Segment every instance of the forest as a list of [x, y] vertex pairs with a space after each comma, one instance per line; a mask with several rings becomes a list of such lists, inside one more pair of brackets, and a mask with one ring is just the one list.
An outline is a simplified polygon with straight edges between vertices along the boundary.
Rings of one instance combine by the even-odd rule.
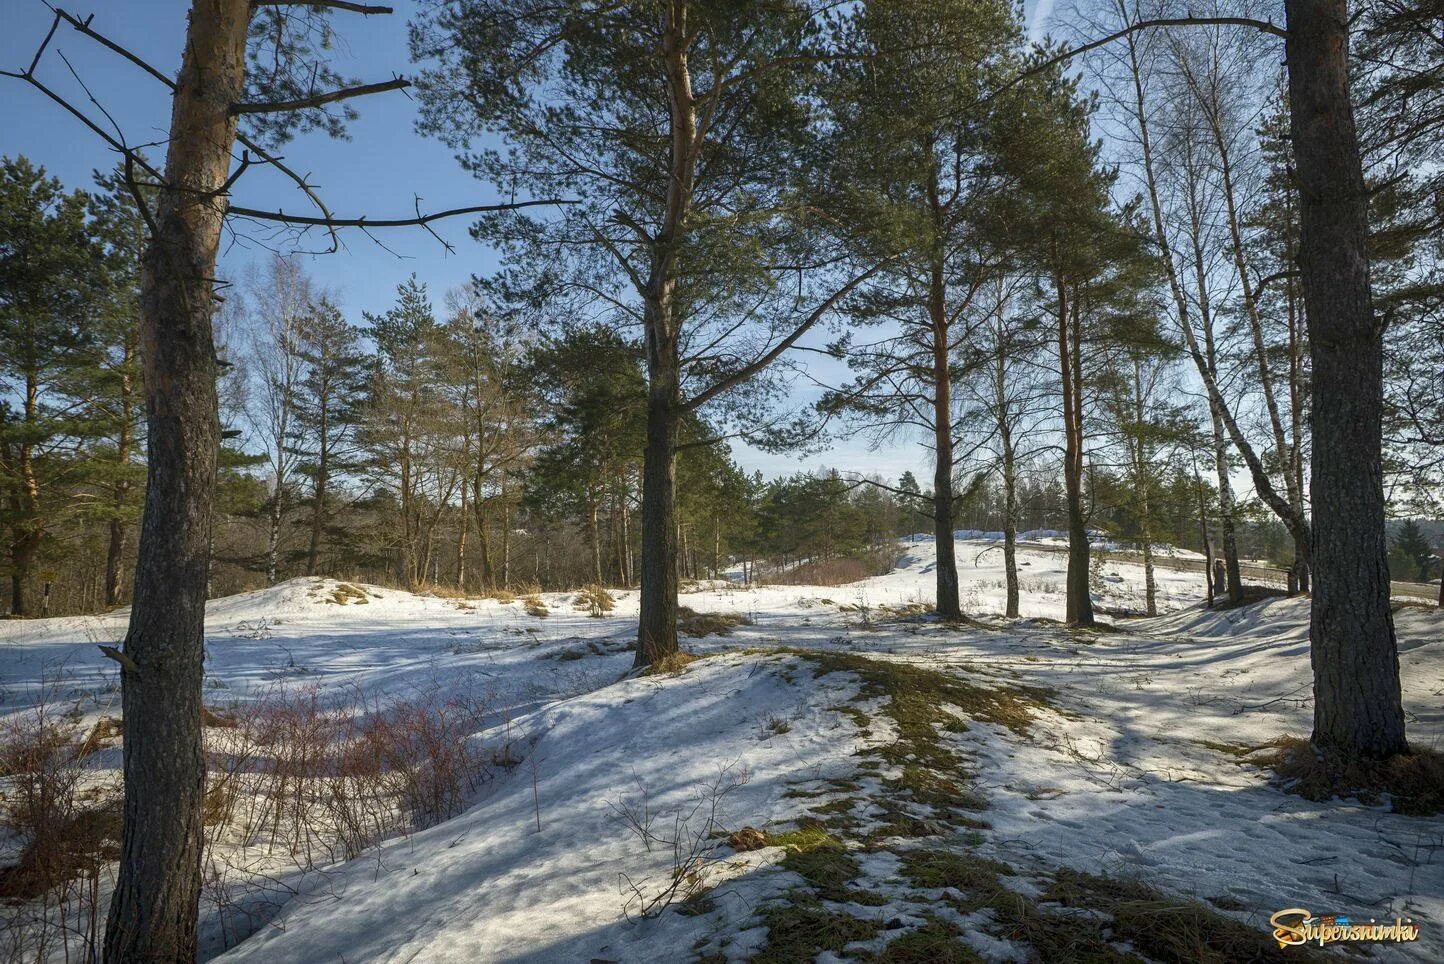
[[[206, 601], [313, 576], [456, 598], [576, 591], [638, 590], [630, 658], [640, 672], [679, 658], [679, 590], [710, 583], [839, 585], [887, 574], [910, 539], [936, 546], [928, 608], [942, 622], [968, 620], [954, 532], [998, 533], [1006, 618], [1020, 616], [1020, 554], [1031, 536], [1066, 541], [1065, 626], [1091, 629], [1104, 550], [1135, 553], [1142, 569], [1140, 616], [1158, 614], [1156, 566], [1178, 550], [1202, 556], [1196, 583], [1220, 609], [1258, 602], [1245, 571], [1277, 570], [1281, 593], [1307, 596], [1314, 727], [1305, 752], [1358, 780], [1356, 763], [1423, 758], [1407, 738], [1390, 583], [1444, 583], [1444, 8], [1438, 0], [1088, 1], [1055, 12], [1044, 34], [1009, 0], [637, 0], [423, 0], [388, 29], [408, 31], [412, 72], [374, 83], [343, 76], [329, 52], [351, 19], [390, 19], [391, 8], [348, 2], [193, 0], [178, 72], [129, 51], [125, 23], [58, 10], [26, 63], [0, 65], [0, 83], [37, 91], [58, 123], [78, 124], [95, 147], [92, 183], [67, 186], [21, 147], [0, 158], [0, 487], [8, 613], [15, 619], [129, 611], [124, 645], [101, 647], [123, 681], [125, 826], [103, 960], [194, 960], [204, 771], [201, 752]], [[293, 139], [343, 139], [364, 97], [414, 99], [414, 136], [441, 142], [493, 203], [413, 214], [343, 210], [285, 157]], [[355, 307], [347, 290], [315, 279], [317, 261], [444, 218], [462, 219], [497, 264], [444, 291], [398, 258], [391, 303]], [[62, 93], [60, 40], [127, 63], [172, 105], [160, 139], [113, 123], [98, 92]], [[830, 456], [834, 443], [859, 440], [927, 467], [895, 476]], [[758, 451], [819, 465], [770, 478], [742, 466]], [[217, 261], [229, 237], [250, 238], [257, 257], [226, 275]], [[291, 189], [240, 203], [256, 169]]]

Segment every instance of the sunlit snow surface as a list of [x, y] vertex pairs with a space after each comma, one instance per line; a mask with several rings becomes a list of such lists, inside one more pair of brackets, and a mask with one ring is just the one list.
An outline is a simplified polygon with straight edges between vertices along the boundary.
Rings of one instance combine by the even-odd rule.
[[[832, 708], [856, 692], [846, 675], [816, 677], [796, 660], [739, 653], [696, 663], [680, 675], [626, 680], [638, 594], [619, 592], [616, 611], [599, 619], [573, 609], [570, 594], [544, 594], [551, 616], [527, 616], [520, 603], [445, 600], [372, 587], [366, 604], [329, 602], [331, 581], [297, 579], [268, 590], [211, 602], [207, 620], [207, 703], [218, 706], [284, 689], [399, 694], [454, 686], [488, 696], [530, 748], [528, 757], [459, 817], [298, 881], [302, 892], [225, 957], [261, 961], [686, 961], [699, 940], [727, 934], [726, 954], [741, 960], [766, 937], [752, 915], [798, 879], [775, 868], [776, 848], [730, 857], [711, 868], [716, 911], [629, 920], [625, 880], [656, 889], [673, 866], [670, 848], [646, 849], [617, 813], [642, 801], [666, 820], [690, 811], [711, 785], [744, 781], [720, 802], [724, 827], [759, 826], [800, 816], [807, 802], [782, 795], [798, 782], [849, 775], [862, 742], [854, 725]], [[1312, 803], [1269, 788], [1266, 774], [1204, 744], [1257, 745], [1283, 734], [1307, 735], [1310, 719], [1306, 600], [1276, 599], [1228, 613], [1201, 611], [1202, 575], [1159, 569], [1159, 618], [1126, 621], [1126, 633], [1092, 635], [1061, 629], [1065, 556], [1039, 550], [1021, 551], [1022, 620], [1004, 622], [1001, 550], [986, 537], [957, 543], [964, 605], [994, 629], [881, 619], [881, 608], [930, 601], [935, 553], [926, 539], [908, 544], [895, 572], [844, 587], [713, 587], [683, 597], [697, 611], [739, 611], [754, 620], [728, 637], [684, 641], [695, 653], [772, 646], [852, 650], [954, 670], [976, 681], [1015, 680], [1052, 686], [1069, 717], [1047, 714], [1027, 739], [980, 724], [960, 736], [978, 771], [976, 786], [992, 801], [982, 849], [1025, 872], [1063, 866], [1143, 879], [1163, 890], [1221, 903], [1258, 927], [1282, 907], [1423, 921], [1423, 941], [1398, 959], [1444, 960], [1444, 820], [1402, 817], [1352, 802]], [[119, 713], [115, 666], [94, 648], [124, 635], [123, 615], [0, 623], [0, 710], [14, 713], [42, 686], [94, 717]], [[1444, 732], [1444, 617], [1410, 608], [1397, 617], [1411, 741], [1437, 747]], [[1106, 563], [1095, 602], [1109, 611], [1142, 609], [1142, 570], [1135, 565]], [[1007, 960], [1023, 950], [979, 933], [974, 944], [986, 958]], [[888, 893], [887, 860], [868, 859], [869, 888]], [[899, 906], [866, 909], [890, 920]], [[783, 734], [767, 727], [774, 718], [790, 722]], [[209, 926], [209, 954], [221, 938]], [[889, 738], [880, 724], [868, 740]]]

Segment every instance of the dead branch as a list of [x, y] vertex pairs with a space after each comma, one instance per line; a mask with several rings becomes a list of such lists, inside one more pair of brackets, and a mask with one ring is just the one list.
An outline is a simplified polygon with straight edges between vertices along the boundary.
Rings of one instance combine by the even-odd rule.
[[404, 89], [411, 86], [411, 81], [397, 76], [389, 81], [380, 82], [335, 90], [289, 101], [238, 103], [231, 106], [231, 115], [287, 112], [322, 106], [344, 100], [392, 90]]

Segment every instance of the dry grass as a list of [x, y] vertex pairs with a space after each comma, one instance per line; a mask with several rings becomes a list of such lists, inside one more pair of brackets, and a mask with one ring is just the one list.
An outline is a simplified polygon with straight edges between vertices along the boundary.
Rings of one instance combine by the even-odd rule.
[[575, 610], [588, 612], [590, 616], [599, 618], [612, 611], [615, 607], [615, 600], [605, 587], [598, 584], [593, 584], [584, 587], [578, 591], [573, 601], [573, 606]]
[[335, 585], [326, 601], [337, 605], [366, 604], [371, 600], [368, 595], [362, 588], [350, 583], [342, 582]]
[[659, 675], [673, 675], [683, 672], [688, 665], [702, 657], [680, 651], [669, 654], [661, 660], [653, 663], [642, 671], [642, 675], [650, 676]]
[[123, 736], [124, 727], [121, 718], [107, 716], [98, 720], [80, 744], [76, 751], [78, 757], [83, 758], [109, 745]]
[[1420, 750], [1382, 760], [1343, 760], [1334, 755], [1320, 753], [1308, 740], [1301, 738], [1284, 738], [1274, 742], [1274, 751], [1256, 757], [1255, 761], [1274, 770], [1280, 784], [1285, 790], [1316, 801], [1339, 797], [1355, 797], [1368, 804], [1376, 804], [1387, 797], [1396, 812], [1414, 815], [1430, 815], [1444, 812], [1444, 754], [1431, 750]]
[[416, 594], [432, 596], [438, 598], [454, 600], [462, 600], [470, 598], [469, 594], [461, 587], [439, 583], [427, 582], [421, 582], [415, 589]]
[[806, 562], [780, 572], [761, 574], [756, 582], [762, 585], [802, 585], [835, 586], [850, 584], [873, 576], [882, 575], [892, 570], [899, 555], [898, 549], [894, 546], [888, 546], [866, 552], [858, 555]]
[[686, 606], [679, 606], [677, 616], [677, 630], [680, 634], [696, 638], [706, 637], [710, 635], [729, 636], [735, 627], [742, 625], [751, 625], [752, 621], [746, 615], [738, 613], [722, 613], [716, 612], [700, 613]]
[[523, 601], [525, 610], [527, 614], [537, 618], [544, 618], [548, 616], [550, 611], [545, 601], [541, 599], [539, 595], [533, 594], [528, 594]]

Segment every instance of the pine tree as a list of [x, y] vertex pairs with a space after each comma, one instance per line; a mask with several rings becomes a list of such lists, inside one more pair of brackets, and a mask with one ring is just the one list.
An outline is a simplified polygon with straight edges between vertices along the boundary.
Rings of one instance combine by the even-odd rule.
[[146, 477], [143, 456], [144, 431], [140, 331], [141, 263], [146, 241], [146, 224], [120, 172], [94, 175], [98, 190], [92, 197], [92, 230], [105, 252], [103, 285], [91, 323], [93, 340], [90, 363], [81, 393], [91, 414], [95, 439], [88, 454], [87, 481], [101, 490], [96, 516], [107, 528], [104, 591], [105, 606], [119, 606], [122, 596], [122, 570], [130, 530], [140, 517], [139, 495]]
[[[458, 149], [470, 170], [508, 191], [570, 196], [578, 201], [549, 219], [513, 214], [484, 221], [476, 231], [504, 241], [509, 275], [538, 302], [561, 308], [586, 304], [617, 326], [643, 326], [648, 390], [647, 438], [642, 485], [642, 585], [636, 662], [645, 667], [676, 652], [677, 541], [676, 464], [683, 423], [705, 407], [720, 416], [731, 401], [736, 422], [754, 425], [763, 392], [744, 399], [733, 390], [763, 374], [877, 266], [841, 256], [830, 246], [829, 225], [801, 195], [809, 179], [806, 149], [815, 132], [810, 101], [826, 4], [737, 0], [703, 3], [559, 5], [546, 0], [463, 0], [437, 7], [413, 25], [413, 53], [437, 61], [425, 76], [422, 127]], [[503, 150], [472, 151], [468, 145], [481, 134], [502, 134]]]
[[322, 295], [301, 317], [296, 327], [296, 352], [302, 371], [294, 390], [294, 415], [296, 426], [291, 452], [297, 457], [295, 472], [310, 482], [304, 574], [317, 575], [322, 557], [332, 537], [331, 522], [336, 512], [336, 480], [358, 467], [358, 439], [370, 361], [358, 344], [360, 334], [330, 299]]
[[426, 575], [427, 508], [423, 490], [429, 444], [442, 394], [437, 377], [436, 354], [441, 333], [425, 286], [413, 276], [398, 286], [396, 305], [382, 314], [366, 313], [367, 334], [375, 344], [376, 352], [368, 389], [366, 422], [361, 438], [369, 457], [367, 470], [396, 502], [400, 532], [393, 542], [396, 576], [407, 588], [415, 588]]
[[89, 200], [83, 192], [65, 193], [60, 182], [23, 158], [0, 158], [0, 344], [6, 346], [0, 356], [0, 483], [4, 500], [0, 516], [9, 533], [10, 612], [16, 616], [31, 614], [26, 592], [31, 569], [48, 529], [69, 503], [57, 492], [59, 480], [75, 469], [65, 455], [82, 429], [65, 405], [62, 384], [89, 360], [90, 334], [83, 322], [96, 305], [95, 279], [103, 273], [101, 248], [92, 241], [87, 215]]
[[1394, 579], [1423, 582], [1427, 581], [1436, 561], [1433, 549], [1414, 520], [1406, 519], [1400, 525], [1393, 539], [1389, 555], [1391, 575]]
[[528, 360], [531, 379], [546, 407], [539, 426], [541, 445], [527, 477], [530, 498], [561, 505], [576, 518], [583, 520], [591, 561], [590, 580], [601, 585], [616, 567], [604, 566], [599, 518], [605, 496], [634, 475], [640, 464], [645, 430], [645, 382], [640, 365], [640, 351], [607, 328], [584, 328], [539, 343]]
[[845, 60], [833, 67], [826, 91], [834, 126], [825, 148], [834, 158], [829, 177], [830, 204], [852, 228], [850, 243], [862, 251], [898, 253], [853, 302], [852, 324], [880, 327], [884, 333], [854, 347], [847, 339], [833, 348], [855, 371], [854, 381], [824, 398], [818, 408], [826, 415], [840, 414], [881, 434], [918, 433], [933, 455], [933, 530], [937, 555], [935, 608], [947, 620], [961, 617], [953, 532], [959, 496], [952, 484], [959, 468], [957, 406], [954, 396], [959, 348], [970, 330], [965, 317], [999, 268], [997, 256], [979, 236], [977, 213], [1002, 180], [989, 174], [992, 149], [989, 127], [1012, 122], [1004, 113], [987, 110], [982, 92], [997, 84], [1002, 69], [1012, 70], [1021, 32], [1008, 3], [950, 2], [868, 4], [847, 30], [846, 49], [866, 52], [865, 60]]

